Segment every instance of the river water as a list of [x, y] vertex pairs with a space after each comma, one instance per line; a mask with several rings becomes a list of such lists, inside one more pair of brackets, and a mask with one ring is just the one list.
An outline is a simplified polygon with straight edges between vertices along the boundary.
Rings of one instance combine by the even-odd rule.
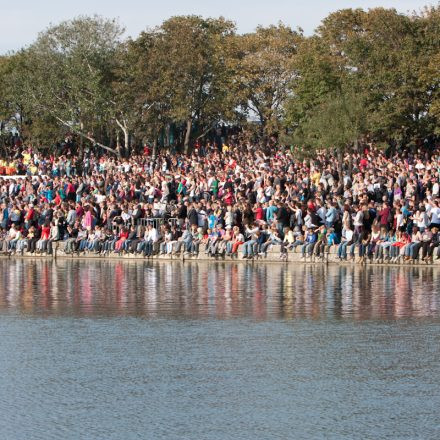
[[90, 439], [95, 440], [170, 439], [440, 439], [440, 270], [434, 268], [315, 266], [273, 264], [112, 262], [108, 261], [46, 261], [0, 260], [0, 440]]

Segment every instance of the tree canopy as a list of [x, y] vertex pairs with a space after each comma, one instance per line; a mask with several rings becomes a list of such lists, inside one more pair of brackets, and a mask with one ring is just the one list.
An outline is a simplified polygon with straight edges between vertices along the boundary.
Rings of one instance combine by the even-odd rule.
[[199, 16], [179, 16], [170, 18], [155, 28], [147, 29], [136, 38], [124, 39], [124, 30], [117, 21], [96, 16], [75, 18], [50, 27], [41, 33], [29, 47], [0, 57], [0, 105], [1, 135], [16, 130], [25, 141], [38, 146], [54, 144], [67, 133], [77, 135], [79, 139], [117, 154], [137, 146], [146, 141], [157, 144], [157, 140], [173, 130], [177, 133], [169, 142], [188, 150], [194, 142], [211, 132], [219, 123], [251, 127], [263, 137], [280, 136], [309, 149], [327, 147], [343, 150], [366, 137], [380, 142], [404, 144], [439, 133], [440, 105], [440, 6], [428, 7], [411, 15], [402, 14], [393, 9], [343, 9], [327, 16], [311, 37], [284, 24], [262, 27], [243, 35], [238, 34], [234, 23], [224, 18], [203, 18]]

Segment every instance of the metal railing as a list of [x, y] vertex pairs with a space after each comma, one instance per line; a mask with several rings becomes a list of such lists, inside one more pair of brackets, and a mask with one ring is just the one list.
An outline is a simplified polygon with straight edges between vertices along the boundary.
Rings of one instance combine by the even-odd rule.
[[164, 224], [170, 224], [168, 225], [173, 226], [177, 225], [178, 219], [176, 218], [170, 218], [166, 219], [161, 217], [156, 217], [154, 218], [141, 218], [137, 220], [136, 226], [142, 226], [146, 227], [150, 224], [151, 224], [155, 227], [154, 228], [158, 229]]

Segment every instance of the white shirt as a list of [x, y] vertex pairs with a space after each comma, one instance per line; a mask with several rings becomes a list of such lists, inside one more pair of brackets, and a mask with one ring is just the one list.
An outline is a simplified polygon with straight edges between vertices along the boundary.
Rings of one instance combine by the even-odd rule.
[[353, 237], [354, 232], [351, 230], [347, 230], [346, 229], [345, 234], [346, 241], [351, 241]]
[[325, 221], [326, 213], [327, 211], [325, 207], [324, 206], [320, 207], [317, 211], [317, 214], [323, 222]]
[[363, 219], [364, 215], [362, 211], [360, 209], [356, 214], [354, 220], [354, 225], [357, 226], [362, 226], [363, 224]]
[[439, 224], [440, 222], [440, 208], [438, 207], [433, 207], [430, 212], [431, 216], [431, 223], [434, 223]]
[[8, 233], [9, 240], [10, 239], [15, 239], [18, 233], [17, 229], [11, 228]]
[[99, 204], [106, 200], [106, 196], [98, 193], [98, 194], [95, 195], [95, 198], [98, 204]]
[[159, 236], [156, 228], [152, 228], [152, 229], [148, 231], [147, 236], [147, 240], [150, 240], [154, 242], [157, 242], [159, 238]]

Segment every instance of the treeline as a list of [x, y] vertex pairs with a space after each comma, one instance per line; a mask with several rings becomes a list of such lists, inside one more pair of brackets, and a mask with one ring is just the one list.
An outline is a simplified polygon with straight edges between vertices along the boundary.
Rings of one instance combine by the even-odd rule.
[[379, 142], [402, 145], [439, 134], [440, 103], [439, 98], [440, 68], [440, 6], [427, 8], [411, 16], [399, 13], [392, 9], [346, 9], [329, 14], [310, 38], [286, 25], [259, 27], [253, 33], [238, 35], [234, 23], [223, 18], [207, 19], [196, 16], [180, 16], [171, 18], [158, 27], [144, 31], [135, 39], [122, 39], [124, 31], [116, 21], [97, 17], [79, 17], [52, 27], [41, 33], [33, 44], [15, 53], [0, 57], [0, 118], [3, 137], [14, 127], [26, 141], [36, 146], [50, 146], [70, 132], [87, 142], [115, 153], [117, 146], [127, 151], [144, 142], [173, 144], [188, 150], [198, 139], [202, 139], [221, 123], [253, 129], [263, 139], [276, 138], [308, 148], [319, 147], [347, 148], [366, 138]]

